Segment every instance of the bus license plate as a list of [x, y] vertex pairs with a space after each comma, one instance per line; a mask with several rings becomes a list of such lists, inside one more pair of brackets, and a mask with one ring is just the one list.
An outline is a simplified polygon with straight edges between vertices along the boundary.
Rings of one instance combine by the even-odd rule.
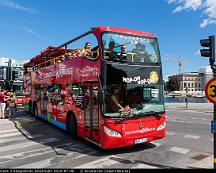
[[136, 144], [143, 143], [147, 141], [147, 138], [141, 138], [143, 139], [138, 139], [133, 142]]

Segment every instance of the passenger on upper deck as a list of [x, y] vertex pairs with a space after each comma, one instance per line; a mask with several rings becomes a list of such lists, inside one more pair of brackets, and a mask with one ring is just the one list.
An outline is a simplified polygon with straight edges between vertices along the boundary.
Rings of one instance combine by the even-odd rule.
[[92, 57], [91, 44], [90, 42], [86, 42], [85, 45], [85, 46], [82, 52], [82, 55], [86, 57]]
[[123, 45], [121, 47], [121, 52], [118, 56], [119, 60], [122, 61], [127, 61], [127, 58], [126, 47], [127, 46]]
[[140, 44], [142, 43], [137, 43], [136, 46], [136, 48], [132, 50], [132, 53], [135, 53], [134, 58], [134, 62], [145, 62], [145, 58], [148, 57], [148, 54], [145, 49], [145, 45]]
[[113, 50], [115, 48], [115, 44], [112, 40], [109, 44], [109, 48], [106, 50], [105, 51], [105, 56], [108, 56], [108, 59], [106, 60], [117, 61], [117, 57], [118, 57], [117, 53]]

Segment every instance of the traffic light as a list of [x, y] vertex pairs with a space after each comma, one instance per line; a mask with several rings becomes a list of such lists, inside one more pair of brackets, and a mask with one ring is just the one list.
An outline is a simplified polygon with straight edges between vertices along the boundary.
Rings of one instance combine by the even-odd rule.
[[208, 39], [204, 39], [200, 40], [200, 42], [201, 46], [210, 48], [208, 49], [202, 49], [200, 50], [201, 56], [205, 57], [209, 57], [209, 61], [211, 66], [214, 65], [215, 59], [215, 36], [213, 35], [208, 37], [210, 38]]
[[12, 73], [12, 79], [13, 81], [17, 79], [18, 79], [18, 71], [13, 70]]

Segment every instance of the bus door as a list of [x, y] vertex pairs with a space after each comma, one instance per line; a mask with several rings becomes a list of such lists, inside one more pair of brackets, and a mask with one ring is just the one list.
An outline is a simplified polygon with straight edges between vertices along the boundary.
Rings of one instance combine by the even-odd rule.
[[98, 144], [99, 138], [99, 121], [98, 123], [99, 117], [99, 107], [97, 101], [98, 83], [85, 83], [84, 96], [84, 123], [85, 137], [93, 142], [97, 142]]

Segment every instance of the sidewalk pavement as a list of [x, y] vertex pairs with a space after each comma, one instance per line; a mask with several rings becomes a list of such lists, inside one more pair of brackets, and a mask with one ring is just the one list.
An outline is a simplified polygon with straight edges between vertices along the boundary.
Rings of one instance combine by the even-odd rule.
[[206, 158], [189, 165], [187, 165], [188, 168], [197, 169], [214, 169], [213, 156], [212, 154], [211, 156], [210, 156]]
[[173, 109], [188, 110], [196, 110], [200, 111], [213, 112], [214, 108], [214, 105], [211, 103], [188, 103], [188, 107], [186, 109], [186, 103], [165, 103], [165, 108], [168, 109]]

